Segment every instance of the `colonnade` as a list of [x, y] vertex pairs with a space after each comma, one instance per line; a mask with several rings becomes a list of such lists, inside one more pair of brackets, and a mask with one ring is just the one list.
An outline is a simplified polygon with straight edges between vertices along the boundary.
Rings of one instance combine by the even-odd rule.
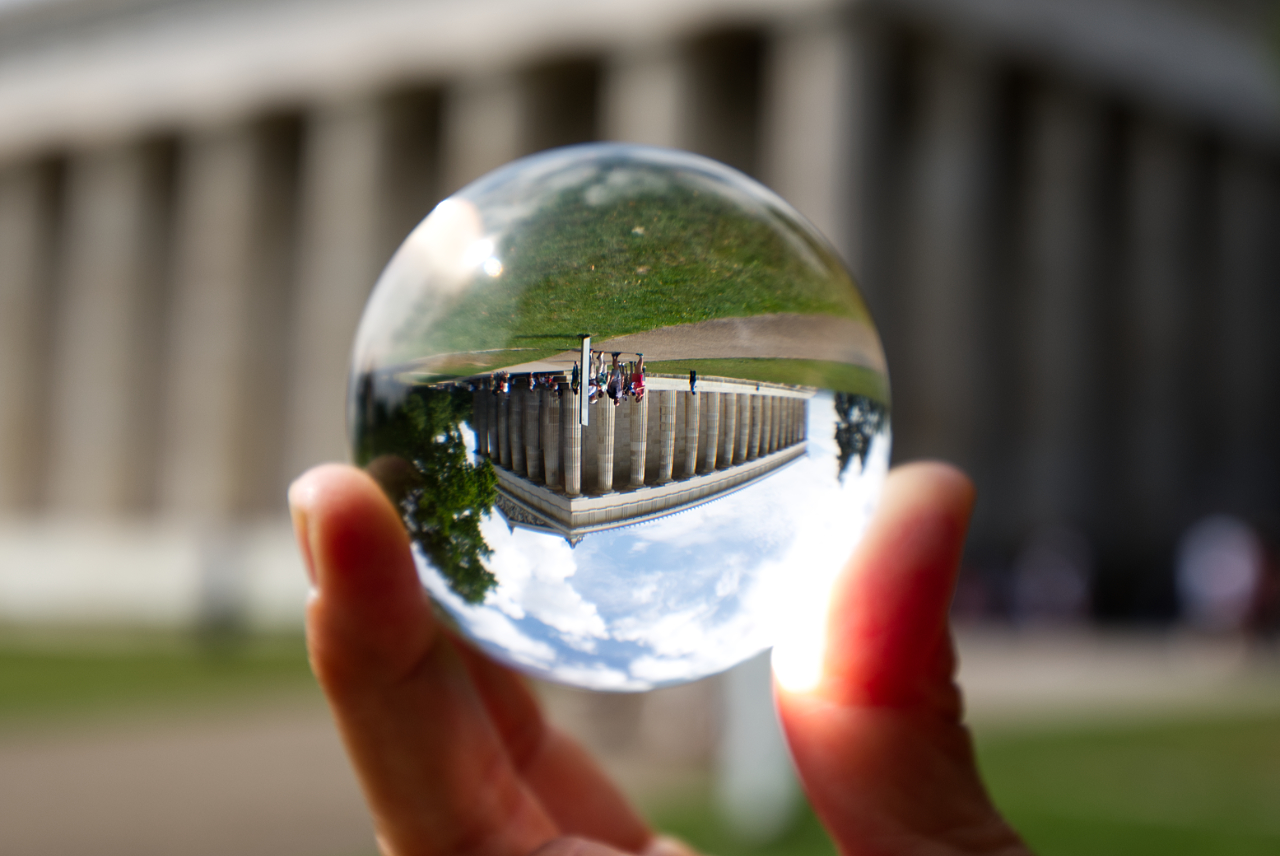
[[[981, 38], [980, 4], [943, 0], [932, 11], [888, 0], [860, 4], [759, 2], [730, 23], [723, 8], [645, 7], [643, 35], [632, 33], [626, 4], [596, 3], [538, 28], [481, 0], [444, 11], [418, 3], [412, 36], [378, 43], [365, 27], [414, 6], [388, 0], [326, 4], [269, 49], [323, 64], [291, 63], [286, 85], [235, 67], [202, 89], [188, 75], [262, 46], [252, 16], [279, 13], [281, 1], [199, 3], [202, 24], [184, 25], [179, 0], [156, 0], [169, 24], [152, 40], [104, 7], [88, 53], [83, 29], [48, 3], [0, 13], [7, 52], [0, 87], [0, 517], [170, 517], [230, 524], [280, 515], [286, 482], [309, 465], [347, 455], [343, 417], [350, 345], [367, 292], [394, 248], [438, 199], [503, 162], [548, 146], [612, 138], [696, 150], [760, 178], [825, 232], [856, 274], [882, 334], [893, 376], [895, 448], [902, 457], [943, 456], [969, 469], [982, 486], [971, 542], [1007, 568], [1026, 534], [1047, 523], [1076, 527], [1103, 553], [1168, 559], [1181, 530], [1213, 510], [1267, 518], [1280, 506], [1280, 353], [1272, 327], [1280, 309], [1280, 259], [1272, 247], [1280, 222], [1279, 110], [1270, 73], [1248, 71], [1264, 26], [1224, 26], [1189, 51], [1164, 23], [1194, 19], [1196, 3], [1150, 2], [1131, 13], [1052, 0], [1040, 5], [1068, 22], [1051, 51], [1017, 29], [1035, 17], [1012, 16]], [[486, 433], [490, 456], [501, 465], [590, 491], [695, 476], [772, 440], [775, 402], [668, 401], [656, 390], [640, 421], [658, 426], [613, 449], [541, 399], [505, 405]], [[597, 445], [584, 459], [529, 442], [555, 433]], [[119, 63], [153, 61], [144, 74], [92, 73], [108, 53]], [[614, 432], [630, 437], [630, 413], [619, 408]], [[24, 37], [49, 6], [42, 36]]]
[[[807, 431], [806, 398], [793, 395], [704, 391], [697, 394], [673, 389], [651, 389], [640, 402], [629, 399], [616, 406], [605, 397], [590, 407], [591, 442], [587, 443], [578, 415], [581, 398], [565, 382], [553, 390], [544, 386], [533, 390], [517, 383], [508, 394], [481, 388], [473, 393], [472, 427], [476, 438], [476, 454], [513, 473], [571, 496], [601, 494], [688, 479], [752, 461], [803, 442]], [[658, 420], [650, 424], [650, 401], [656, 397]], [[593, 471], [595, 479], [584, 484], [583, 475]], [[618, 426], [626, 426], [625, 445]]]

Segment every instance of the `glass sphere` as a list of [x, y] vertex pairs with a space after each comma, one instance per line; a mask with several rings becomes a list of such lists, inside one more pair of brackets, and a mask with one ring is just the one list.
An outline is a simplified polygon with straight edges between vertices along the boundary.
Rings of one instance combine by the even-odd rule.
[[689, 153], [634, 145], [594, 144], [547, 151], [499, 168], [440, 203], [404, 241], [375, 285], [355, 339], [349, 401], [349, 430], [355, 460], [378, 480], [402, 515], [423, 582], [446, 619], [492, 656], [542, 678], [593, 689], [640, 690], [696, 679], [730, 667], [781, 640], [821, 625], [828, 587], [860, 537], [880, 490], [889, 457], [889, 392], [883, 351], [864, 302], [828, 242], [776, 194], [731, 168]]

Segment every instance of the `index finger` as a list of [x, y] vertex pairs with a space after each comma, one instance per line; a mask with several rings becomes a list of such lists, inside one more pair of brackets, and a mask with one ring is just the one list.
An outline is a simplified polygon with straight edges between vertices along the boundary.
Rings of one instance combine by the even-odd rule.
[[317, 588], [308, 606], [308, 643], [314, 670], [329, 699], [334, 715], [371, 809], [381, 847], [386, 853], [437, 856], [524, 856], [556, 836], [556, 826], [517, 774], [455, 647], [437, 623], [417, 576], [404, 527], [386, 495], [368, 475], [354, 468], [332, 465], [314, 469], [297, 481], [290, 492], [299, 537]]

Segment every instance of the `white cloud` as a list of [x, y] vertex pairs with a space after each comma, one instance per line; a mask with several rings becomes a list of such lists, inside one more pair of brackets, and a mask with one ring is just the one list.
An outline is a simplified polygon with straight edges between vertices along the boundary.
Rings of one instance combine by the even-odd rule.
[[522, 529], [510, 530], [498, 515], [488, 515], [482, 523], [482, 533], [494, 551], [488, 567], [499, 582], [485, 602], [517, 620], [529, 616], [558, 631], [569, 645], [580, 650], [594, 651], [596, 639], [608, 638], [607, 628], [596, 605], [585, 600], [570, 582], [578, 570], [573, 550], [565, 540]]

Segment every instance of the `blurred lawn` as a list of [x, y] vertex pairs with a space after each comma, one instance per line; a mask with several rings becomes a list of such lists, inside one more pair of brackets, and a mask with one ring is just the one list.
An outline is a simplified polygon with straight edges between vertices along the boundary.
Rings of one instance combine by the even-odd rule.
[[69, 638], [0, 634], [0, 724], [42, 723], [108, 715], [158, 707], [191, 707], [247, 701], [287, 693], [317, 693], [300, 636], [207, 638], [182, 635], [107, 635]]
[[1280, 711], [1257, 715], [1065, 729], [998, 733], [978, 739], [981, 766], [997, 803], [1040, 856], [1074, 856], [1214, 854], [1221, 856], [1280, 853]]
[[[998, 804], [1040, 856], [1174, 856], [1211, 853], [1226, 856], [1280, 853], [1280, 710], [1257, 714], [1198, 719], [1162, 719], [1103, 726], [1031, 726], [978, 729], [978, 750], [983, 773]], [[300, 637], [209, 640], [190, 637], [98, 639], [93, 646], [15, 639], [0, 634], [0, 725], [125, 714], [144, 709], [249, 702], [289, 693], [316, 693]], [[811, 812], [805, 810], [783, 839], [762, 846], [740, 841], [716, 816], [707, 790], [658, 803], [649, 814], [656, 825], [714, 856], [832, 856], [836, 851]]]

